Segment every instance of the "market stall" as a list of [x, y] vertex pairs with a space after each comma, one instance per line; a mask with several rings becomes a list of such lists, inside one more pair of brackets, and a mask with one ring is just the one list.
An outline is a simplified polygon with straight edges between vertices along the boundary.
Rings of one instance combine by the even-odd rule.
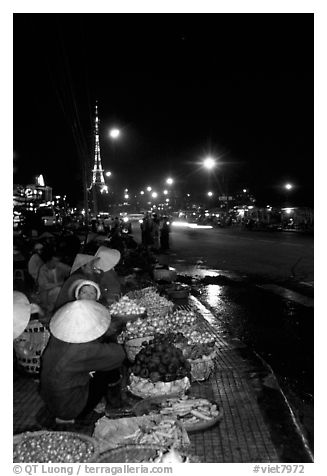
[[[128, 417], [113, 417], [100, 414], [92, 435], [87, 439], [79, 438], [78, 433], [61, 432], [30, 432], [14, 437], [14, 462], [39, 462], [42, 453], [42, 462], [83, 461], [112, 462], [200, 462], [199, 456], [190, 453], [190, 441], [189, 434], [195, 431], [203, 431], [219, 423], [223, 416], [223, 411], [220, 404], [205, 398], [197, 398], [190, 395], [192, 385], [208, 379], [215, 365], [216, 352], [214, 339], [212, 335], [201, 327], [201, 321], [195, 311], [190, 308], [180, 309], [170, 300], [159, 293], [159, 286], [153, 286], [131, 292], [109, 307], [110, 315], [119, 317], [126, 322], [124, 330], [119, 336], [119, 342], [124, 345], [130, 364], [128, 375], [127, 388], [136, 403]], [[43, 445], [47, 448], [47, 452], [42, 451]]]

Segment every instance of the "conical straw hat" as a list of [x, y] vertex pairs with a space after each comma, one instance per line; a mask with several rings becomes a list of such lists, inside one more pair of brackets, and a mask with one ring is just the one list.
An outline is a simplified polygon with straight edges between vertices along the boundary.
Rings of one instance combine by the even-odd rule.
[[119, 251], [115, 249], [111, 249], [105, 246], [100, 246], [97, 251], [95, 255], [96, 258], [99, 258], [96, 263], [97, 268], [98, 268], [105, 272], [110, 270], [119, 262], [121, 255]]
[[75, 258], [75, 259], [71, 268], [70, 275], [82, 266], [96, 259], [95, 256], [86, 254], [82, 254], [78, 253]]
[[13, 295], [13, 340], [20, 336], [26, 327], [30, 319], [31, 311], [31, 306], [27, 297], [22, 293], [14, 290]]
[[50, 322], [50, 331], [55, 337], [65, 342], [72, 343], [83, 343], [92, 341], [103, 335], [109, 327], [111, 320], [109, 310], [102, 305], [94, 301], [88, 300], [79, 300], [66, 304], [57, 310]]

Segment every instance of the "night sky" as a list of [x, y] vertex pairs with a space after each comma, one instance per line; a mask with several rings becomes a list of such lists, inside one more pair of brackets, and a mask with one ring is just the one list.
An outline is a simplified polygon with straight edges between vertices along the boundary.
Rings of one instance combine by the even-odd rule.
[[[164, 179], [170, 175], [176, 179], [176, 187], [186, 193], [199, 192], [224, 186], [232, 194], [248, 187], [261, 205], [279, 203], [284, 194], [283, 185], [287, 182], [293, 183], [292, 199], [295, 205], [313, 206], [313, 14], [94, 14], [14, 14], [14, 128], [14, 183], [30, 183], [36, 174], [43, 173], [47, 185], [52, 186], [54, 194], [66, 194], [71, 204], [82, 199], [83, 164], [87, 166], [90, 181], [93, 162], [93, 113], [96, 98], [99, 106], [102, 167], [113, 172], [109, 183], [117, 194], [126, 187], [137, 191], [150, 184], [159, 191], [164, 188]], [[200, 161], [209, 154], [217, 158], [217, 169], [211, 175], [200, 166]], [[114, 145], [107, 135], [112, 125], [121, 127], [122, 136]]]

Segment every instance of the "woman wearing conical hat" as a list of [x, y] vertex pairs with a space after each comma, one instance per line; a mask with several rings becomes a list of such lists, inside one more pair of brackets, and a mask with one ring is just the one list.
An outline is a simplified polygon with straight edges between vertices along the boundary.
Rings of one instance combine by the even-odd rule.
[[65, 282], [56, 300], [55, 309], [59, 309], [63, 305], [75, 299], [75, 294], [76, 282], [82, 280], [90, 280], [95, 282], [100, 286], [102, 298], [101, 302], [104, 304], [111, 304], [116, 296], [119, 296], [121, 292], [121, 283], [119, 278], [114, 270], [114, 268], [119, 261], [121, 256], [119, 251], [102, 246], [100, 246], [95, 255], [81, 254], [77, 254], [70, 272], [70, 276]]
[[120, 393], [120, 368], [125, 358], [125, 352], [120, 344], [104, 342], [105, 334], [110, 331], [111, 318], [108, 310], [102, 304], [90, 299], [80, 299], [66, 304], [56, 311], [50, 322], [51, 337], [42, 357], [40, 384], [41, 384], [41, 395], [51, 413], [58, 423], [68, 424], [73, 423], [75, 419], [91, 411], [105, 394], [109, 395], [108, 405], [115, 406], [117, 402], [110, 399], [114, 394], [108, 390], [108, 385]]

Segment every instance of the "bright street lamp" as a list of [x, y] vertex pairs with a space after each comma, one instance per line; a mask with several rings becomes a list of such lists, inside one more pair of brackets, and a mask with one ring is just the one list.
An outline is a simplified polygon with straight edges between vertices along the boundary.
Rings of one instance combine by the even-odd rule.
[[116, 128], [114, 128], [109, 131], [109, 135], [112, 139], [116, 139], [118, 138], [120, 134], [120, 130]]
[[204, 167], [209, 170], [213, 169], [215, 167], [216, 163], [214, 159], [210, 157], [206, 157], [208, 158], [204, 159], [203, 164]]
[[206, 194], [210, 197], [214, 196], [213, 195], [213, 192], [210, 191]]
[[288, 183], [285, 185], [285, 187], [287, 190], [291, 190], [293, 187], [294, 186]]
[[172, 185], [174, 181], [173, 180], [173, 179], [169, 177], [170, 178], [167, 178], [166, 182], [168, 185]]
[[168, 193], [168, 190], [164, 190], [163, 193], [165, 195], [169, 194]]
[[139, 193], [142, 195], [144, 195], [144, 191], [143, 190]]
[[157, 198], [158, 195], [157, 192], [153, 192], [151, 196], [154, 198]]
[[109, 171], [108, 172], [107, 171], [105, 175], [108, 177], [109, 177], [113, 174]]
[[148, 186], [147, 189], [147, 190], [149, 193], [152, 189], [152, 187]]

